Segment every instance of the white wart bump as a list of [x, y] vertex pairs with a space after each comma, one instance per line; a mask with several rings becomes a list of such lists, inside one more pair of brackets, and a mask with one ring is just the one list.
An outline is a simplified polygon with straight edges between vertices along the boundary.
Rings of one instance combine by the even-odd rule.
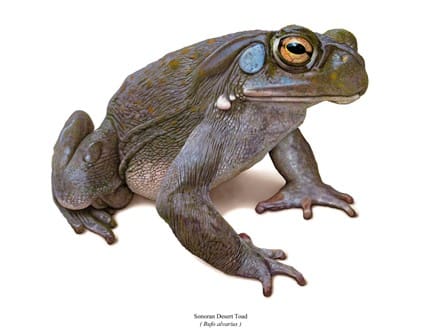
[[220, 95], [216, 102], [215, 106], [220, 110], [225, 111], [229, 110], [231, 107], [231, 103], [229, 99], [226, 95], [222, 94], [223, 95]]

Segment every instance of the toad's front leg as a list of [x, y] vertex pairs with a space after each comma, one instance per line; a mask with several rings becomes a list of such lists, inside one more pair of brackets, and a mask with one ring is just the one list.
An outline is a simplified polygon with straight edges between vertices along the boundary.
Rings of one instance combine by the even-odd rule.
[[245, 234], [238, 235], [215, 208], [210, 199], [208, 192], [211, 184], [218, 174], [223, 154], [231, 151], [219, 135], [209, 133], [209, 128], [199, 128], [192, 134], [171, 166], [164, 180], [156, 202], [158, 212], [168, 223], [176, 236], [185, 248], [218, 269], [228, 274], [256, 279], [262, 282], [264, 296], [270, 296], [272, 291], [272, 276], [279, 274], [289, 276], [296, 280], [300, 285], [304, 285], [305, 281], [302, 275], [292, 267], [281, 263], [275, 259], [285, 259], [285, 253], [280, 250], [261, 249], [254, 246], [249, 237]]
[[350, 205], [354, 202], [352, 197], [347, 194], [339, 192], [330, 186], [322, 182], [313, 153], [309, 145], [302, 135], [298, 128], [279, 143], [270, 153], [272, 159], [275, 166], [280, 173], [286, 180], [286, 185], [277, 193], [267, 200], [259, 202], [256, 207], [256, 212], [261, 213], [267, 210], [278, 210], [296, 207], [303, 208], [303, 215], [306, 220], [312, 218], [312, 205], [323, 205], [341, 209], [346, 212], [349, 216], [353, 217], [357, 214]]

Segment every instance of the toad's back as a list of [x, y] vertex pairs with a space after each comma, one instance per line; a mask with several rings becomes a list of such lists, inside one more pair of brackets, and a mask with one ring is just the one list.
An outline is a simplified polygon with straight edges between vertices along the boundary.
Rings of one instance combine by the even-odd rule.
[[120, 172], [121, 176], [125, 177], [127, 184], [133, 192], [154, 200], [161, 180], [170, 164], [179, 152], [192, 130], [200, 123], [208, 106], [215, 102], [215, 79], [194, 79], [194, 72], [202, 61], [224, 44], [247, 32], [240, 32], [221, 37], [207, 40], [168, 54], [156, 61], [128, 76], [120, 88], [110, 100], [107, 115], [114, 124], [120, 141], [119, 150], [121, 159]]

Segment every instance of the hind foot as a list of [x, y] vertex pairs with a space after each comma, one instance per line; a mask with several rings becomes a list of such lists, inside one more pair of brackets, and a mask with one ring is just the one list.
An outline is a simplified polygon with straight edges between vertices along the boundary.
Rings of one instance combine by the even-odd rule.
[[244, 233], [238, 235], [248, 248], [247, 256], [244, 257], [242, 264], [237, 273], [237, 275], [249, 278], [254, 278], [258, 280], [262, 283], [264, 296], [269, 297], [272, 293], [272, 278], [276, 275], [284, 275], [292, 278], [301, 286], [306, 285], [306, 281], [301, 273], [291, 266], [279, 262], [276, 260], [285, 260], [287, 257], [284, 251], [277, 249], [269, 249], [259, 248], [254, 245], [248, 235]]

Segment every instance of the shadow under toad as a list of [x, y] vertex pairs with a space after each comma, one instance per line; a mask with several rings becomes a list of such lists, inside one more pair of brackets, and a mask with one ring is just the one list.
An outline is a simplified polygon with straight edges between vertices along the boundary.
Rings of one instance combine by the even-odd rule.
[[[279, 176], [259, 170], [252, 169], [244, 172], [229, 181], [226, 182], [217, 187], [210, 192], [210, 197], [218, 211], [224, 215], [231, 210], [242, 208], [247, 208], [254, 209], [258, 202], [267, 199], [276, 193], [284, 184], [283, 179]], [[154, 207], [154, 202], [135, 195], [130, 205], [150, 205]]]
[[267, 199], [276, 193], [284, 184], [283, 179], [279, 176], [256, 170], [248, 170], [231, 180], [217, 187], [211, 191], [210, 195], [213, 202], [220, 213], [225, 214], [230, 211], [239, 208], [250, 208], [254, 209], [257, 203]]

